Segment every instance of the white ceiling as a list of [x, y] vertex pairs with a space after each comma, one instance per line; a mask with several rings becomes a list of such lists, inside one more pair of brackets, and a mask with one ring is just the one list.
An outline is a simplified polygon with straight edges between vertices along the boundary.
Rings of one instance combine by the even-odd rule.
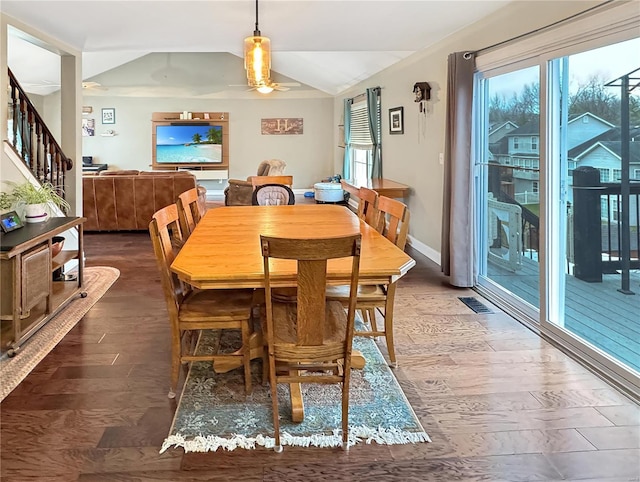
[[[150, 95], [193, 96], [214, 96], [243, 88], [227, 86], [246, 83], [242, 57], [243, 38], [253, 33], [255, 20], [255, 2], [251, 0], [120, 1], [116, 0], [1, 0], [0, 11], [83, 52], [83, 79], [97, 81], [110, 90], [107, 95], [138, 95], [143, 91]], [[491, 14], [513, 0], [448, 0], [442, 1], [260, 0], [259, 5], [259, 27], [263, 35], [271, 38], [273, 79], [280, 82], [301, 82], [302, 86], [289, 91], [303, 90], [321, 95], [336, 95], [402, 59]], [[59, 89], [59, 57], [29, 43], [19, 31], [10, 28], [8, 47], [8, 64], [27, 91], [44, 95]], [[183, 52], [191, 53], [191, 67], [179, 73]], [[127, 76], [116, 68], [127, 63]], [[193, 53], [207, 54], [194, 57]]]

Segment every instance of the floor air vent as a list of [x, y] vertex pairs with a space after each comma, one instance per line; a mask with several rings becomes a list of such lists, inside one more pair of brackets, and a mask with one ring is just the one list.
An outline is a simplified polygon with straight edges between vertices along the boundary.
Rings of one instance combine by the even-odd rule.
[[477, 299], [474, 297], [459, 297], [460, 300], [472, 310], [476, 313], [493, 313], [490, 309]]

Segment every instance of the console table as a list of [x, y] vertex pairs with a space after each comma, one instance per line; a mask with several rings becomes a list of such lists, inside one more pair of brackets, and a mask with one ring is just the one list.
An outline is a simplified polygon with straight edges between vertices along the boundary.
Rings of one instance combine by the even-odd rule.
[[[41, 223], [27, 224], [23, 227], [12, 232], [0, 234], [1, 299], [0, 334], [0, 349], [12, 357], [22, 344], [54, 316], [79, 293], [81, 297], [87, 296], [83, 289], [83, 224], [86, 218], [76, 217], [55, 217]], [[78, 249], [71, 251], [61, 251], [55, 258], [51, 257], [52, 237], [74, 228], [78, 231]], [[53, 281], [53, 272], [60, 268], [73, 259], [78, 259], [78, 276], [71, 280]]]
[[408, 185], [405, 185], [392, 180], [381, 178], [373, 178], [375, 179], [357, 180], [340, 180], [344, 190], [350, 193], [350, 195], [358, 197], [358, 191], [360, 187], [365, 187], [374, 190], [379, 194], [391, 198], [402, 198], [404, 199], [410, 188]]

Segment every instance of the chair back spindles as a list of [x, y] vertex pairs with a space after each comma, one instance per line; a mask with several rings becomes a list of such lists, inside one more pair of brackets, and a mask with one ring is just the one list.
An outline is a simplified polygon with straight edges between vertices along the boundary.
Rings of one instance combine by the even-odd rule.
[[406, 243], [408, 232], [410, 214], [406, 205], [400, 201], [384, 196], [379, 196], [377, 205], [379, 213], [378, 230], [382, 234], [399, 248], [404, 250]]
[[195, 228], [201, 217], [201, 211], [197, 188], [192, 188], [180, 194], [177, 201], [177, 206], [180, 223], [184, 238], [188, 238]]
[[171, 318], [177, 317], [178, 306], [181, 302], [184, 296], [183, 290], [184, 286], [180, 281], [175, 273], [170, 270], [171, 263], [174, 261], [176, 255], [175, 250], [176, 245], [181, 245], [183, 240], [181, 232], [177, 207], [174, 203], [158, 211], [153, 216], [149, 228], [152, 242], [158, 266], [161, 276], [161, 280], [165, 297]]
[[363, 220], [368, 224], [376, 228], [379, 220], [377, 204], [378, 202], [378, 193], [374, 190], [364, 187], [360, 187], [358, 194], [359, 201], [358, 206], [358, 217]]

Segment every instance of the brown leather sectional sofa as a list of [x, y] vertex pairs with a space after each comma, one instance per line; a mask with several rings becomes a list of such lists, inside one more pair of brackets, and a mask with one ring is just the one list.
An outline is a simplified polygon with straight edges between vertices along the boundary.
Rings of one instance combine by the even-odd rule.
[[[147, 230], [153, 214], [158, 210], [177, 201], [180, 193], [198, 186], [194, 175], [188, 172], [180, 171], [175, 172], [122, 170], [120, 171], [102, 171], [99, 175], [83, 177], [83, 215], [87, 220], [84, 224], [84, 231], [91, 231]], [[201, 201], [206, 195], [206, 188], [199, 187]]]

